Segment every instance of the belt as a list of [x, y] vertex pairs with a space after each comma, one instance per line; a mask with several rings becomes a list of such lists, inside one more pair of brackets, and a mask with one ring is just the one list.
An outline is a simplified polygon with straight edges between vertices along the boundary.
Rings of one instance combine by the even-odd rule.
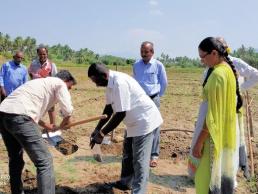
[[156, 95], [157, 97], [159, 93], [155, 93], [157, 94], [154, 94], [150, 96], [148, 96], [152, 99], [156, 97]]

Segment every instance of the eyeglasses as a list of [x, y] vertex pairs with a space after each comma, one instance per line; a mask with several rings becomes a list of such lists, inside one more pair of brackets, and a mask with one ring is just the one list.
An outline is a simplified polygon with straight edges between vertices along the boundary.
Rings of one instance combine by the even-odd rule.
[[207, 53], [204, 55], [199, 57], [202, 59], [203, 59], [208, 55], [211, 53]]

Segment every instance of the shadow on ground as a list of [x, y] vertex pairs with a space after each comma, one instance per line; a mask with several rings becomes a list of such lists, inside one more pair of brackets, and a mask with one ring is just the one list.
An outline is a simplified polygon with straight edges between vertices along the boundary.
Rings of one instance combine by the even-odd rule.
[[[104, 187], [104, 184], [99, 183], [95, 183], [93, 184], [87, 185], [86, 187], [78, 188], [73, 188], [65, 186], [56, 186], [56, 194], [89, 194], [93, 193], [104, 194], [114, 194], [113, 189], [109, 190]], [[29, 190], [25, 191], [25, 194], [37, 194], [37, 189], [32, 189], [34, 190]]]
[[173, 189], [175, 191], [182, 192], [186, 192], [186, 188], [194, 188], [194, 183], [192, 179], [191, 179], [186, 175], [173, 175], [169, 174], [165, 175], [157, 175], [150, 171], [150, 175], [149, 182], [153, 183], [154, 184], [161, 185], [167, 188]]
[[[99, 163], [91, 156], [77, 156], [73, 158], [68, 160], [70, 162], [76, 162], [81, 161], [95, 163]], [[102, 159], [103, 159], [102, 163], [104, 164], [121, 162], [121, 156], [103, 156]]]

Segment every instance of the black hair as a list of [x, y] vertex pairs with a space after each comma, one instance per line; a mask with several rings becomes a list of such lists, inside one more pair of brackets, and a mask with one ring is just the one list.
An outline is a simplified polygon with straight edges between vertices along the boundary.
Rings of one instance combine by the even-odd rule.
[[40, 49], [45, 49], [48, 55], [48, 48], [42, 44], [41, 44], [37, 47], [37, 50], [36, 50], [38, 54]]
[[[235, 67], [229, 57], [226, 48], [222, 43], [222, 42], [217, 39], [213, 37], [208, 37], [201, 41], [201, 42], [198, 47], [200, 49], [203, 51], [207, 52], [209, 54], [214, 50], [216, 50], [220, 56], [222, 56], [229, 65], [231, 68], [235, 76], [236, 84], [236, 88], [237, 102], [236, 109], [238, 113], [239, 111], [243, 104], [243, 101], [241, 96], [240, 94], [239, 85], [237, 77], [237, 73]], [[213, 70], [213, 68], [210, 68], [207, 73], [206, 77], [204, 81], [203, 86], [204, 87], [207, 81]]]
[[66, 82], [72, 81], [74, 85], [77, 83], [77, 82], [70, 72], [67, 70], [61, 70], [54, 76], [59, 78]]
[[214, 69], [215, 68], [209, 68], [207, 72], [206, 76], [202, 85], [204, 87], [206, 84], [210, 75]]
[[92, 63], [88, 69], [88, 77], [94, 76], [97, 77], [105, 75], [104, 76], [107, 74], [108, 70], [104, 64], [100, 63]]
[[154, 44], [152, 42], [148, 41], [144, 41], [143, 43], [142, 41], [141, 47], [142, 49], [142, 47], [147, 45], [150, 44], [151, 46], [151, 51], [154, 52]]

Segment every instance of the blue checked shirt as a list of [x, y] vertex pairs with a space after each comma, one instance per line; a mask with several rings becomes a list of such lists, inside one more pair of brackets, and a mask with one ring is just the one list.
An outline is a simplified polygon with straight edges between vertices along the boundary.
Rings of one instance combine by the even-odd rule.
[[153, 58], [148, 62], [150, 63], [146, 64], [141, 60], [140, 60], [133, 65], [133, 75], [134, 77], [145, 91], [147, 95], [151, 96], [159, 93], [159, 97], [163, 95], [166, 89], [167, 85], [167, 77], [164, 65], [159, 61]]
[[17, 88], [28, 80], [28, 76], [27, 69], [23, 64], [18, 64], [20, 65], [15, 64], [14, 61], [10, 61], [2, 65], [0, 72], [0, 86], [4, 87], [4, 88], [6, 92], [7, 96]]

